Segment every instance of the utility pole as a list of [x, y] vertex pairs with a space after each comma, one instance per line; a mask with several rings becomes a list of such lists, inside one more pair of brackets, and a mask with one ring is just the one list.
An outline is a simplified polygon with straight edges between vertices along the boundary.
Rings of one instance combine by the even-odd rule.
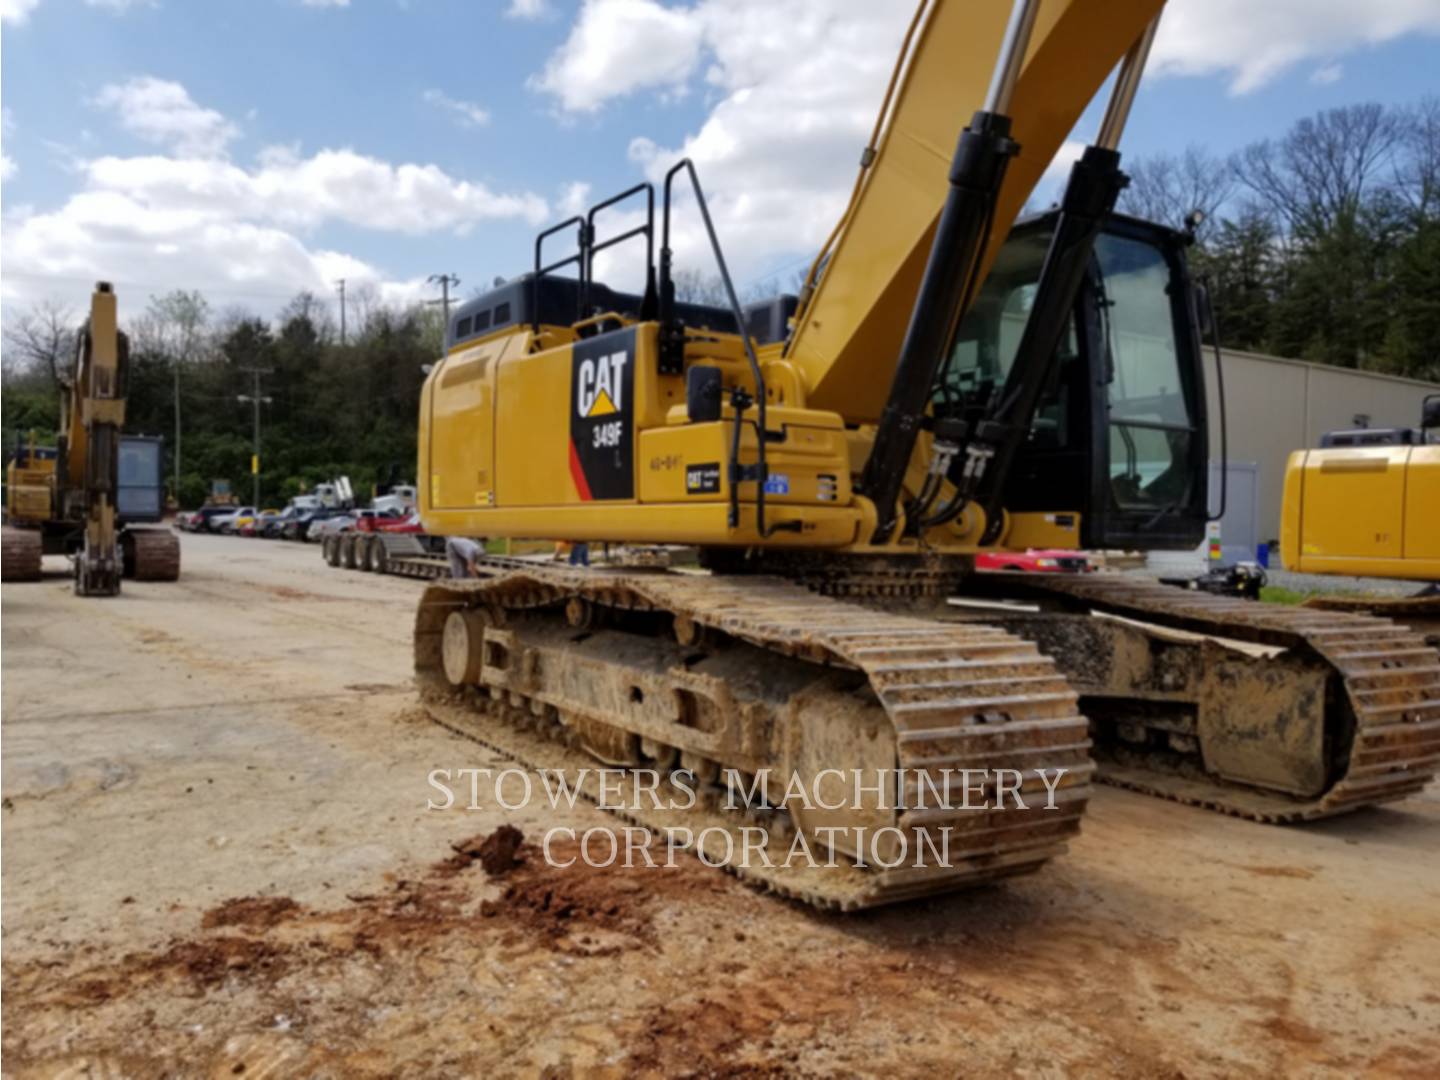
[[346, 317], [345, 290], [346, 278], [336, 279], [339, 293], [340, 307], [340, 342], [342, 346], [346, 344]]
[[237, 401], [244, 403], [253, 403], [254, 413], [254, 444], [251, 469], [253, 485], [252, 504], [258, 513], [260, 506], [260, 405], [271, 403], [272, 398], [260, 394], [260, 380], [262, 376], [274, 373], [272, 369], [246, 368], [242, 370], [252, 375], [254, 379], [254, 391], [252, 395], [237, 395]]
[[174, 466], [174, 488], [173, 495], [177, 509], [180, 505], [181, 449], [181, 411], [180, 388], [180, 358], [178, 354], [174, 359], [174, 402], [175, 438], [173, 462]]
[[445, 335], [448, 336], [450, 297], [450, 288], [459, 286], [460, 280], [457, 275], [451, 273], [447, 274], [432, 274], [427, 279], [427, 283], [434, 283], [439, 284], [442, 290], [442, 299], [428, 301], [429, 304], [441, 304], [445, 328]]

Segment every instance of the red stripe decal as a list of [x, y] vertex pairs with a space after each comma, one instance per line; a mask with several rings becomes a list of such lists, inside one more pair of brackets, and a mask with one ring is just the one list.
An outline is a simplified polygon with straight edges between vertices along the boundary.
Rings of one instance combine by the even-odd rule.
[[584, 473], [578, 453], [573, 440], [568, 442], [569, 450], [569, 464], [571, 475], [582, 501], [592, 501], [593, 497]]

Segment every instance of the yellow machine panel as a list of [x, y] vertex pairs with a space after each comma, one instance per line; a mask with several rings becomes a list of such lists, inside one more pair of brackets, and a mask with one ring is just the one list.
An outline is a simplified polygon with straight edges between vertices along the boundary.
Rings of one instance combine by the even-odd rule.
[[468, 508], [487, 504], [493, 483], [495, 373], [504, 354], [521, 351], [525, 343], [512, 336], [496, 339], [458, 352], [447, 358], [432, 380], [427, 382], [422, 407], [431, 419], [425, 430], [453, 428], [467, 430], [471, 436], [465, 439], [451, 438], [432, 441], [427, 448], [425, 473], [429, 478], [427, 490], [431, 504], [438, 508]]
[[1301, 572], [1346, 574], [1426, 580], [1440, 577], [1440, 447], [1404, 445], [1320, 449], [1294, 452], [1288, 461], [1282, 513], [1281, 553], [1287, 567]]
[[[684, 404], [684, 378], [659, 373], [655, 359], [656, 326], [643, 323], [529, 353], [532, 335], [523, 332], [451, 353], [432, 373], [425, 390], [420, 453], [431, 479], [422, 492], [422, 510], [442, 531], [480, 536], [533, 536], [577, 540], [633, 539], [639, 533], [654, 542], [743, 544], [756, 541], [755, 484], [745, 483], [737, 527], [729, 525], [731, 486], [727, 470], [734, 432], [733, 409], [712, 423], [689, 423]], [[835, 413], [779, 406], [768, 412], [766, 505], [783, 506], [794, 524], [776, 543], [840, 546], [855, 542], [863, 515], [854, 504], [845, 427]], [[740, 462], [757, 461], [757, 429], [753, 423], [741, 425]], [[717, 365], [733, 365], [733, 348], [719, 343]]]
[[[771, 424], [786, 431], [786, 441], [771, 448], [768, 459], [771, 476], [767, 490], [767, 501], [780, 506], [849, 505], [852, 493], [845, 431], [836, 416], [808, 410], [771, 409]], [[642, 502], [726, 502], [730, 496], [730, 485], [726, 470], [732, 428], [728, 422], [677, 425], [641, 432], [639, 446], [640, 492]], [[755, 434], [748, 428], [742, 431], [741, 457], [755, 457]]]
[[18, 458], [7, 465], [6, 488], [6, 513], [10, 520], [44, 521], [52, 516], [55, 492], [55, 462], [53, 457], [42, 459], [38, 457], [32, 444], [28, 456], [23, 462]]
[[1432, 576], [1440, 577], [1440, 446], [1416, 446], [1411, 449], [1407, 472], [1405, 500], [1403, 550], [1407, 559], [1425, 560], [1433, 564]]

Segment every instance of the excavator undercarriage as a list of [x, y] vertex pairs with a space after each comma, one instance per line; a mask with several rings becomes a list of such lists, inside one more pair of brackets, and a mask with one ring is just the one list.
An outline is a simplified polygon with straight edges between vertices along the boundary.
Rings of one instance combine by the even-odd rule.
[[[1413, 795], [1433, 779], [1440, 764], [1440, 656], [1415, 633], [1384, 620], [1191, 593], [1118, 574], [1075, 577], [998, 574], [968, 576], [964, 593], [987, 606], [937, 605], [923, 584], [964, 572], [933, 561], [904, 589], [862, 559], [851, 576], [837, 557], [822, 583], [812, 567], [799, 583], [729, 561], [730, 574], [586, 570], [482, 559], [480, 581], [437, 581], [426, 588], [417, 620], [415, 665], [427, 708], [438, 722], [534, 768], [562, 771], [584, 794], [643, 828], [769, 889], [821, 907], [852, 910], [1035, 870], [1077, 833], [1094, 770], [1104, 782], [1260, 821], [1297, 823]], [[804, 790], [835, 776], [888, 777], [888, 794], [821, 811], [781, 791], [797, 778]], [[696, 805], [675, 809], [674, 769], [697, 789]], [[916, 806], [922, 775], [932, 796], [950, 773], [949, 801]], [[596, 771], [607, 765], [627, 772], [607, 799]], [[1011, 769], [1022, 778], [1013, 798], [995, 788]], [[769, 797], [737, 803], [734, 792], [760, 789]], [[962, 797], [961, 769], [978, 778]], [[796, 832], [810, 857], [795, 859]]]
[[1321, 818], [1415, 794], [1433, 780], [1440, 765], [1440, 655], [1420, 634], [1386, 619], [1219, 597], [1116, 575], [1054, 576], [1007, 574], [981, 578], [986, 593], [1036, 601], [1041, 611], [998, 618], [986, 611], [984, 618], [1034, 642], [1065, 671], [1089, 720], [1102, 779], [1110, 783], [1256, 820], [1283, 823]]
[[[520, 571], [507, 561], [482, 581], [439, 581], [426, 588], [416, 623], [416, 672], [430, 710], [438, 720], [534, 767], [568, 770], [573, 780], [599, 763], [661, 775], [683, 768], [698, 786], [698, 806], [669, 810], [627, 802], [622, 813], [657, 832], [681, 826], [717, 861], [775, 891], [819, 906], [849, 910], [958, 888], [1037, 869], [1077, 833], [1093, 770], [1085, 722], [1064, 676], [1033, 645], [996, 627], [888, 613], [828, 598], [781, 579], [536, 568]], [[769, 797], [742, 808], [723, 808], [731, 788], [755, 789], [757, 776]], [[790, 858], [797, 828], [815, 859]], [[765, 829], [765, 856], [745, 845], [757, 827]], [[796, 781], [814, 800], [794, 796]]]

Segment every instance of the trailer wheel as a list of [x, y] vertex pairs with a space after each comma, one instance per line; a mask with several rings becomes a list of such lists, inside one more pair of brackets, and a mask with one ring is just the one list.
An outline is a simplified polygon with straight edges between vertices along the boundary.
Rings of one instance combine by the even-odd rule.
[[340, 563], [340, 557], [338, 541], [338, 537], [331, 535], [325, 535], [322, 540], [322, 551], [325, 562], [332, 567], [338, 567]]
[[356, 569], [356, 548], [355, 543], [356, 537], [354, 533], [342, 533], [339, 539], [341, 561], [346, 569]]
[[374, 568], [373, 560], [374, 538], [364, 534], [358, 534], [355, 538], [355, 559], [357, 568], [365, 572], [372, 572]]
[[372, 543], [370, 550], [371, 564], [374, 571], [379, 574], [386, 574], [390, 572], [388, 551], [384, 543], [380, 538], [376, 538]]

